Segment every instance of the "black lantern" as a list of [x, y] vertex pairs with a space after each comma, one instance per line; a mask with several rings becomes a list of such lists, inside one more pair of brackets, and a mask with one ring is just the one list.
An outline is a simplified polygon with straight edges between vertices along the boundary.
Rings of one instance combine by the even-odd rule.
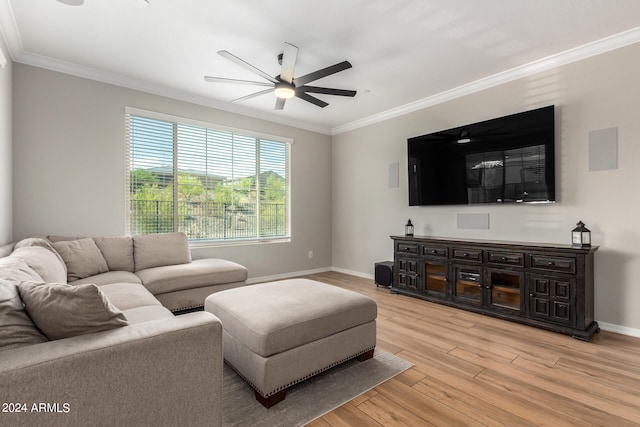
[[411, 237], [414, 236], [414, 227], [410, 219], [409, 219], [406, 225], [405, 226], [405, 236]]
[[585, 248], [591, 246], [591, 235], [590, 230], [587, 229], [582, 221], [579, 221], [576, 228], [572, 230], [572, 246], [578, 248]]

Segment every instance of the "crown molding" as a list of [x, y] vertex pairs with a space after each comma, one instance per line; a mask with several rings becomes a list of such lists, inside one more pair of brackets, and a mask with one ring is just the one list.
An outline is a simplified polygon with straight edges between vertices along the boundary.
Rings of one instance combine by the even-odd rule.
[[14, 16], [13, 10], [8, 0], [0, 0], [0, 39], [4, 39], [4, 40], [9, 51], [9, 55], [13, 61], [23, 52], [23, 45]]
[[16, 62], [66, 74], [153, 94], [229, 112], [310, 131], [323, 134], [330, 135], [332, 129], [281, 117], [271, 113], [263, 112], [188, 92], [113, 73], [106, 72], [98, 69], [83, 66], [32, 53], [25, 52], [16, 58]]
[[271, 113], [263, 112], [184, 91], [163, 86], [128, 77], [58, 60], [24, 51], [23, 45], [9, 0], [0, 0], [0, 39], [4, 39], [12, 59], [17, 62], [136, 90], [255, 118], [327, 135], [336, 135], [390, 119], [471, 94], [541, 72], [620, 48], [640, 41], [640, 27], [634, 28], [518, 67], [444, 91], [428, 97], [357, 120], [330, 128], [285, 118]]
[[502, 72], [419, 100], [414, 102], [332, 128], [331, 135], [335, 135], [356, 129], [420, 110], [429, 107], [509, 82], [541, 72], [617, 49], [640, 41], [640, 27], [637, 27], [560, 53], [520, 66]]

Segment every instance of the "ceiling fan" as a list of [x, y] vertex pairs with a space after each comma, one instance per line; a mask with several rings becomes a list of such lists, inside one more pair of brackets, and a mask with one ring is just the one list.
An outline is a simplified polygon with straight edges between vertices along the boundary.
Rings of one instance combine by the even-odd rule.
[[356, 95], [357, 91], [313, 86], [309, 86], [306, 84], [353, 67], [347, 60], [336, 64], [296, 78], [294, 76], [294, 70], [297, 60], [298, 48], [292, 44], [284, 42], [284, 52], [278, 55], [278, 61], [281, 66], [281, 73], [277, 76], [273, 77], [225, 50], [218, 51], [218, 54], [265, 79], [267, 82], [244, 80], [205, 76], [205, 81], [262, 86], [270, 88], [233, 100], [232, 102], [247, 100], [268, 93], [275, 92], [276, 98], [275, 110], [283, 110], [286, 100], [294, 96], [323, 108], [330, 104], [308, 94], [312, 93], [352, 97]]

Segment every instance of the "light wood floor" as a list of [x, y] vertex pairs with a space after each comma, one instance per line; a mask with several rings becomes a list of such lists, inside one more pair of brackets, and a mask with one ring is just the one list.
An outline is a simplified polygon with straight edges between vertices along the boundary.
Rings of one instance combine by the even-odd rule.
[[595, 335], [593, 342], [585, 343], [564, 335], [439, 305], [413, 298], [392, 294], [386, 288], [377, 288], [371, 280], [334, 272], [305, 276], [373, 297], [378, 303], [377, 340], [379, 348], [412, 362], [414, 367], [311, 423], [310, 427], [345, 426], [555, 426], [640, 426], [640, 339], [603, 331]]

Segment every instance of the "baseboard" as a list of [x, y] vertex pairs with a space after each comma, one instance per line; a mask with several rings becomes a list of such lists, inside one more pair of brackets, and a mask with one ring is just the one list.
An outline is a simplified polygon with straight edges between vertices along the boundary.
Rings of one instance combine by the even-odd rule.
[[603, 322], [598, 321], [600, 329], [605, 331], [617, 333], [624, 335], [636, 337], [640, 337], [640, 329], [636, 329], [609, 323]]
[[[252, 284], [270, 281], [287, 279], [300, 276], [325, 272], [330, 271], [336, 272], [368, 279], [374, 280], [374, 275], [336, 267], [326, 267], [317, 269], [280, 274], [276, 275], [253, 278], [247, 280], [247, 284]], [[640, 329], [631, 328], [614, 324], [597, 321], [601, 330], [640, 338]]]
[[331, 266], [330, 271], [338, 272], [341, 273], [355, 276], [374, 280], [374, 276], [371, 274], [366, 274], [361, 272], [350, 270], [340, 268], [336, 267], [332, 267]]

